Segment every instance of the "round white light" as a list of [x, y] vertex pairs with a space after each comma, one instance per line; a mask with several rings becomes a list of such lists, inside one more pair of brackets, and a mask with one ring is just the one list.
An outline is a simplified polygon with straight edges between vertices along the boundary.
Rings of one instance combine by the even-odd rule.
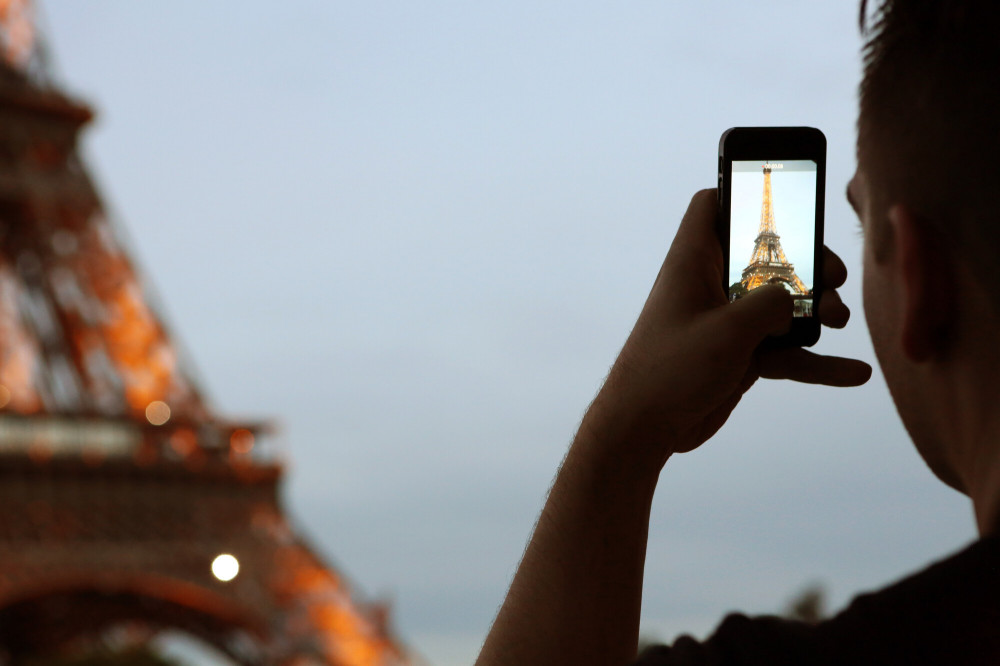
[[212, 561], [211, 569], [214, 576], [220, 581], [227, 582], [235, 578], [239, 571], [239, 562], [232, 554], [220, 554]]
[[171, 417], [171, 411], [169, 406], [164, 401], [156, 400], [149, 403], [146, 408], [145, 413], [147, 419], [153, 426], [160, 426], [165, 424]]

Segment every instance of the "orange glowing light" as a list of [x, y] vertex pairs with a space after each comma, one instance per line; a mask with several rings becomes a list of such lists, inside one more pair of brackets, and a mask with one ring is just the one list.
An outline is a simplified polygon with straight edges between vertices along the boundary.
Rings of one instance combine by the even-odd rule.
[[35, 38], [31, 3], [27, 0], [1, 0], [0, 5], [0, 26], [2, 30], [4, 55], [9, 64], [19, 67], [25, 67], [33, 49]]
[[158, 400], [154, 400], [147, 405], [145, 412], [147, 420], [154, 426], [160, 426], [164, 424], [170, 419], [171, 413], [170, 407], [165, 402]]
[[0, 255], [0, 384], [4, 389], [0, 398], [0, 406], [24, 414], [36, 412], [41, 408], [42, 403], [34, 388], [34, 378], [39, 356], [38, 342], [24, 325], [18, 304], [21, 300], [21, 288], [17, 276]]
[[233, 452], [240, 454], [246, 454], [250, 452], [254, 446], [255, 440], [253, 433], [246, 429], [237, 429], [231, 434], [230, 441], [230, 445]]
[[[100, 304], [102, 315], [97, 326], [80, 326], [97, 334], [97, 347], [109, 360], [121, 382], [126, 402], [136, 416], [141, 416], [152, 401], [168, 401], [175, 417], [197, 413], [201, 406], [193, 389], [180, 371], [177, 354], [156, 316], [147, 304], [137, 275], [116, 241], [113, 230], [98, 211], [79, 221], [86, 222], [85, 228], [75, 235], [76, 251], [63, 259], [72, 268], [82, 291], [93, 295]], [[89, 349], [83, 348], [80, 355], [86, 355]]]
[[197, 439], [195, 434], [190, 428], [180, 428], [173, 433], [170, 437], [170, 446], [176, 453], [182, 456], [186, 456], [196, 448], [197, 444]]

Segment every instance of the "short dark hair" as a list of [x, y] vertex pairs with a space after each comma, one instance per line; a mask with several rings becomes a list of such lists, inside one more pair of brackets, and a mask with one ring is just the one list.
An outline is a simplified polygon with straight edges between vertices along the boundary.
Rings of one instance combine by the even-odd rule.
[[987, 285], [996, 282], [1000, 259], [1000, 134], [1000, 3], [996, 0], [881, 0], [869, 16], [867, 0], [860, 0], [860, 28], [865, 39], [858, 125], [859, 162], [869, 180], [873, 205], [878, 219], [873, 221], [875, 241], [887, 231], [884, 216], [889, 204], [906, 203], [939, 232], [953, 249], [966, 257], [975, 275]]

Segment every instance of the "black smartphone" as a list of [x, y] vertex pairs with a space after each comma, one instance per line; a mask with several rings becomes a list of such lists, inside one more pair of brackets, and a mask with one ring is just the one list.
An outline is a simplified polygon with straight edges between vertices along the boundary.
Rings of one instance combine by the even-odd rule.
[[818, 313], [822, 271], [826, 158], [826, 138], [820, 130], [808, 127], [747, 127], [729, 129], [721, 137], [719, 147], [718, 189], [720, 206], [719, 235], [724, 257], [724, 287], [730, 302], [765, 284], [781, 284], [791, 295], [794, 302], [794, 316], [790, 333], [767, 340], [770, 346], [810, 346], [818, 340], [820, 333]]

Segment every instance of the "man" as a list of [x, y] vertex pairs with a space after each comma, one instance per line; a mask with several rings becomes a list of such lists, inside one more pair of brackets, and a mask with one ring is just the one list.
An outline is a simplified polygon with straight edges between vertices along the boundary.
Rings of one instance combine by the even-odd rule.
[[[772, 618], [728, 617], [705, 643], [685, 638], [642, 654], [640, 664], [1000, 664], [1000, 544], [995, 537], [1000, 520], [1000, 295], [995, 285], [1000, 262], [1000, 222], [996, 201], [1000, 180], [997, 88], [1000, 79], [1000, 7], [993, 0], [884, 0], [870, 29], [860, 101], [857, 171], [847, 190], [864, 232], [863, 288], [865, 312], [876, 354], [899, 413], [920, 454], [940, 480], [971, 497], [981, 539], [963, 552], [881, 591], [860, 597], [838, 616], [814, 626]], [[861, 361], [819, 356], [801, 349], [766, 351], [758, 343], [788, 328], [793, 304], [781, 286], [764, 287], [729, 305], [722, 291], [722, 254], [714, 232], [716, 194], [709, 189], [694, 196], [632, 333], [582, 423], [557, 476], [522, 561], [480, 655], [478, 664], [627, 664], [636, 658], [642, 577], [650, 506], [656, 485], [671, 456], [697, 449], [721, 427], [741, 397], [760, 376], [847, 387], [866, 382], [871, 369]], [[820, 321], [836, 328], [846, 324], [849, 314], [834, 290], [847, 278], [842, 261], [826, 252]]]

